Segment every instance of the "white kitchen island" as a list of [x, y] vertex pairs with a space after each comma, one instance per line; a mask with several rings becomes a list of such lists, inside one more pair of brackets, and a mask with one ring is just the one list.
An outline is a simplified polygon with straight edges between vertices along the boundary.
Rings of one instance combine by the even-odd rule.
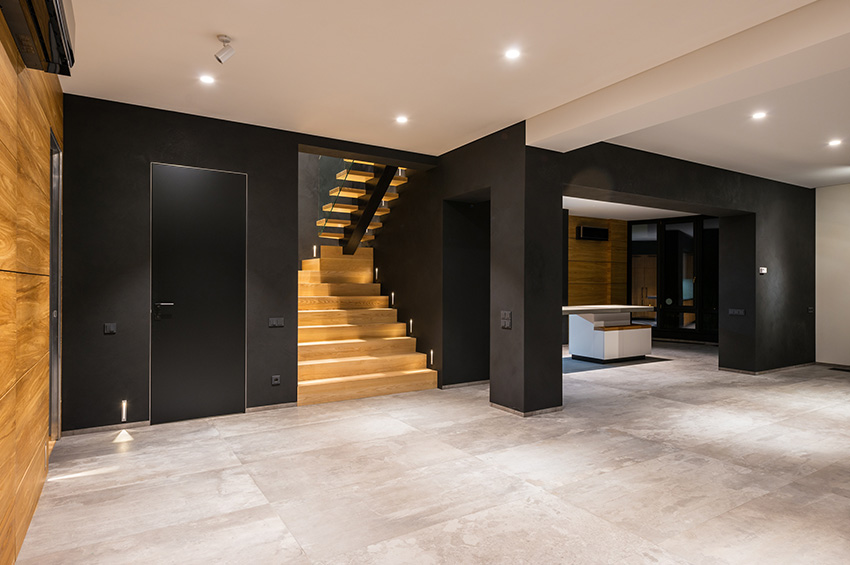
[[603, 363], [644, 358], [651, 353], [651, 327], [643, 325], [632, 325], [631, 320], [631, 313], [654, 311], [654, 306], [612, 305], [589, 305], [587, 306], [563, 306], [563, 315], [569, 315], [569, 352], [574, 359]]

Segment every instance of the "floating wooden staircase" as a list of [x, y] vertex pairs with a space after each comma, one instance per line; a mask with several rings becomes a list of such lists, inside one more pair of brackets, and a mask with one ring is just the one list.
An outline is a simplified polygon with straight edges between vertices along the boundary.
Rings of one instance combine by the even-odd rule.
[[[371, 196], [366, 184], [376, 180], [376, 164], [370, 162], [351, 160], [345, 160], [346, 168], [335, 175], [340, 185], [329, 190], [331, 201], [323, 206], [326, 217], [318, 219], [317, 224], [320, 228], [320, 238], [340, 240], [345, 239], [345, 229], [352, 226], [351, 218], [363, 211]], [[391, 213], [387, 203], [398, 198], [398, 192], [394, 189], [408, 181], [402, 169], [389, 182], [390, 187], [383, 196], [381, 204], [374, 212], [374, 218]], [[376, 230], [380, 229], [382, 223], [371, 219], [368, 229], [360, 241], [366, 242], [374, 239]]]
[[299, 273], [298, 360], [298, 405], [304, 405], [437, 388], [437, 372], [427, 368], [426, 354], [416, 352], [416, 339], [406, 335], [406, 325], [397, 321], [397, 312], [388, 305], [388, 296], [380, 296], [380, 285], [373, 282], [373, 248], [359, 247], [354, 255], [342, 255], [342, 247], [322, 246], [320, 258], [303, 260]]

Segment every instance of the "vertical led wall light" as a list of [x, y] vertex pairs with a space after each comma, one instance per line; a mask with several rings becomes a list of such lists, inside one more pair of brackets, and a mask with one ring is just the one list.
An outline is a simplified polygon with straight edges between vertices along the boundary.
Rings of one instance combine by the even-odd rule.
[[413, 333], [413, 321], [411, 318], [409, 321], [409, 334], [412, 335]]
[[390, 306], [394, 306], [394, 292], [391, 292], [390, 295]]
[[313, 257], [316, 258], [317, 256], [317, 246], [315, 245], [313, 245]]
[[434, 365], [434, 351], [432, 348], [430, 351], [430, 364], [432, 368]]
[[375, 272], [374, 279], [376, 283], [378, 280], [378, 269], [379, 268], [375, 267]]
[[121, 422], [126, 422], [127, 420], [127, 400], [122, 400], [121, 403]]

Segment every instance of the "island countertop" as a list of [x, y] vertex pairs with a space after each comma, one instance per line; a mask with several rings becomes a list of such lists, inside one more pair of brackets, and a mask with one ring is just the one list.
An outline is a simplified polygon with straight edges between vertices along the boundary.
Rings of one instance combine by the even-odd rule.
[[655, 311], [655, 306], [627, 305], [585, 305], [581, 306], [562, 306], [562, 315], [581, 314], [595, 314], [618, 313], [647, 312]]

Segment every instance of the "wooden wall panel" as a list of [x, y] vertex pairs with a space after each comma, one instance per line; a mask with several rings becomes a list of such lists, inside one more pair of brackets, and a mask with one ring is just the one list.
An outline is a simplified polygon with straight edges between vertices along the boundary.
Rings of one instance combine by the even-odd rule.
[[[569, 216], [569, 233], [568, 256], [569, 267], [568, 298], [569, 305], [610, 304], [622, 304], [627, 302], [626, 292], [627, 276], [627, 236], [628, 226], [626, 221]], [[576, 230], [577, 226], [587, 226], [605, 228], [609, 229], [609, 241], [580, 240], [576, 238]]]
[[15, 458], [16, 446], [15, 409], [16, 404], [15, 389], [13, 388], [0, 397], [0, 476], [4, 482], [3, 487], [0, 491], [0, 564], [13, 563], [16, 553], [16, 544], [10, 542], [15, 539], [14, 507], [15, 497], [15, 488], [7, 488], [6, 481], [10, 478], [16, 477], [16, 462]]
[[24, 275], [18, 274], [16, 281], [16, 369], [17, 379], [22, 378], [44, 355], [49, 349], [49, 278], [35, 275]]
[[17, 275], [12, 273], [0, 272], [0, 396], [4, 395], [13, 388], [18, 376], [16, 361], [17, 341]]
[[19, 552], [25, 538], [28, 527], [34, 514], [47, 473], [47, 466], [45, 460], [46, 452], [44, 447], [48, 441], [46, 431], [39, 442], [40, 447], [34, 453], [22, 476], [15, 495], [15, 503], [13, 511], [14, 517], [15, 537], [14, 542], [16, 554]]
[[13, 563], [24, 539], [46, 476], [45, 448], [48, 438], [49, 398], [50, 131], [54, 131], [61, 145], [62, 135], [62, 95], [57, 76], [26, 69], [23, 65], [5, 22], [0, 15], [0, 175], [0, 481], [0, 564]]
[[23, 476], [30, 461], [32, 454], [44, 447], [43, 438], [48, 431], [49, 415], [49, 401], [48, 397], [49, 377], [49, 355], [45, 355], [37, 364], [18, 381], [15, 388], [16, 402], [15, 420], [17, 425], [16, 434], [16, 471], [19, 476]]
[[16, 271], [17, 266], [17, 140], [14, 135], [12, 140], [0, 140], [0, 270]]

